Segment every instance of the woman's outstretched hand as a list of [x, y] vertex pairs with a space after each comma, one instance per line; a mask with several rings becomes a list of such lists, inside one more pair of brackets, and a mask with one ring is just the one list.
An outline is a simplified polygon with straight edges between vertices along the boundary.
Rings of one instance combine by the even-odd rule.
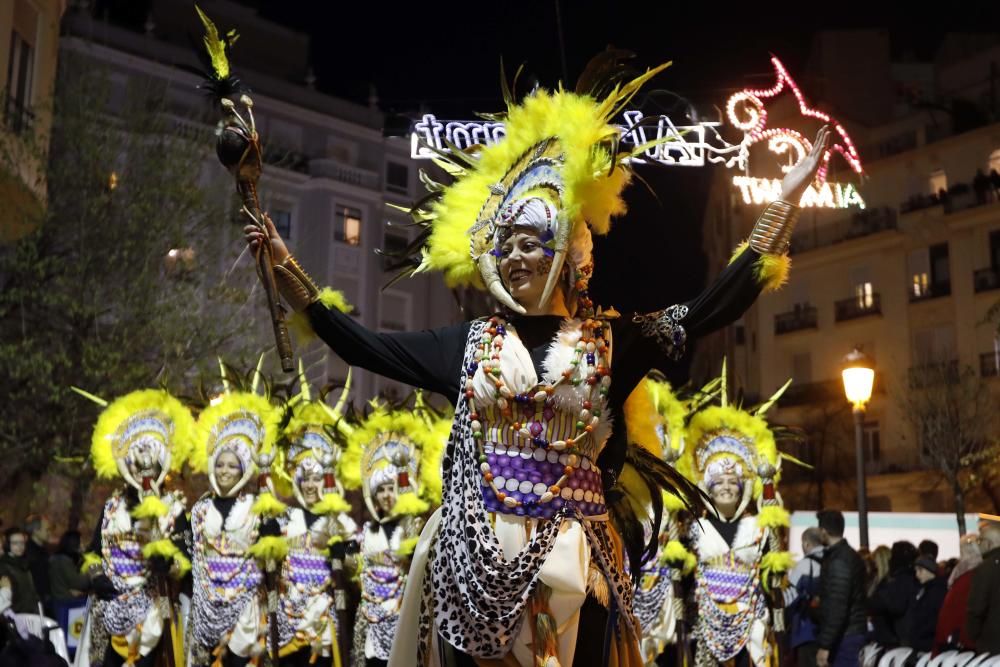
[[785, 176], [781, 183], [782, 192], [781, 199], [790, 203], [797, 205], [806, 189], [815, 179], [816, 174], [821, 164], [830, 136], [829, 126], [824, 125], [817, 134], [810, 153], [790, 170]]
[[[272, 253], [272, 262], [274, 265], [281, 264], [290, 254], [284, 242], [281, 238], [269, 216], [263, 213], [263, 218], [267, 233], [271, 243]], [[254, 224], [249, 224], [244, 227], [244, 234], [248, 245], [255, 254], [264, 238], [264, 231]]]

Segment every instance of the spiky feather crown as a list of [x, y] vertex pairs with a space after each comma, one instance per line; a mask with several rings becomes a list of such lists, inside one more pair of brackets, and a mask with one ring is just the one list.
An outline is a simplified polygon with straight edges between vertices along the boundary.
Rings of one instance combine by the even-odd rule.
[[170, 468], [175, 471], [180, 470], [192, 450], [195, 434], [195, 422], [189, 410], [166, 391], [157, 389], [147, 389], [129, 393], [110, 403], [98, 418], [92, 437], [91, 454], [94, 467], [98, 476], [105, 479], [112, 479], [120, 474], [119, 461], [127, 457], [132, 446], [144, 441], [154, 446], [160, 446], [170, 454]]
[[410, 482], [416, 501], [405, 513], [420, 514], [431, 506], [440, 504], [442, 496], [441, 460], [452, 424], [452, 415], [438, 414], [420, 406], [419, 400], [417, 409], [392, 409], [386, 406], [377, 406], [373, 412], [356, 427], [349, 437], [347, 447], [338, 467], [338, 474], [346, 489], [362, 488], [371, 512], [377, 514], [370, 498], [373, 478], [380, 479], [387, 474], [393, 477], [404, 470], [417, 473]]
[[[570, 258], [571, 289], [584, 292], [592, 267], [591, 234], [608, 234], [612, 218], [627, 210], [620, 194], [632, 175], [625, 161], [650, 147], [646, 145], [620, 151], [620, 131], [610, 123], [646, 82], [668, 66], [667, 62], [623, 84], [619, 82], [601, 99], [579, 92], [535, 90], [518, 105], [506, 94], [505, 138], [497, 143], [467, 151], [455, 149], [435, 161], [457, 180], [446, 188], [422, 174], [421, 179], [432, 193], [410, 211], [415, 221], [431, 228], [417, 271], [441, 270], [449, 286], [467, 285], [487, 289], [499, 301], [516, 312], [524, 312], [500, 282], [497, 266], [498, 246], [514, 227], [532, 226], [547, 245], [553, 260], [541, 304], [548, 302], [566, 259]], [[529, 203], [534, 210], [534, 223], [524, 222]]]

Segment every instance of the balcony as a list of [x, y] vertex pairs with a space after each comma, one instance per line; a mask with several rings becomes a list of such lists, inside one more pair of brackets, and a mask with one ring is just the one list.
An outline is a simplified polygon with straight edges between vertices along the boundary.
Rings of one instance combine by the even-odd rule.
[[314, 158], [308, 161], [308, 171], [312, 176], [329, 178], [336, 181], [368, 189], [380, 189], [380, 176], [375, 172], [347, 165], [333, 158]]
[[851, 298], [840, 300], [835, 302], [835, 321], [839, 322], [851, 320], [873, 315], [881, 315], [880, 293], [875, 293], [868, 296], [856, 296]]
[[994, 267], [990, 267], [982, 269], [976, 270], [973, 275], [974, 281], [974, 291], [978, 293], [993, 290], [1000, 288], [1000, 270]]
[[951, 292], [950, 281], [939, 281], [941, 282], [931, 283], [926, 287], [915, 291], [912, 285], [909, 294], [909, 299], [911, 303], [924, 301], [936, 298], [950, 296]]
[[816, 329], [818, 326], [818, 313], [816, 307], [808, 305], [798, 306], [793, 310], [788, 312], [775, 315], [774, 321], [775, 331], [775, 335], [780, 335], [806, 329]]
[[1000, 352], [994, 351], [980, 354], [980, 375], [985, 378], [990, 377], [997, 377], [1000, 373]]
[[914, 195], [899, 205], [899, 211], [900, 215], [935, 207], [940, 207], [942, 213], [946, 215], [965, 210], [993, 204], [997, 202], [997, 198], [993, 193], [991, 183], [973, 180], [972, 182], [959, 182], [953, 184], [945, 191], [930, 195], [922, 194]]
[[791, 241], [791, 254], [795, 254], [812, 250], [879, 233], [884, 231], [897, 229], [897, 215], [894, 209], [882, 207], [861, 210], [848, 217], [827, 223], [818, 224], [812, 228], [802, 223]]

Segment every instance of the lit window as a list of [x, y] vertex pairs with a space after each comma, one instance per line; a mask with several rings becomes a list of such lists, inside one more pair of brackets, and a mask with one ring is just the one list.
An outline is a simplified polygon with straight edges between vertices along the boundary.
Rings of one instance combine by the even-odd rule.
[[871, 282], [863, 282], [855, 286], [857, 302], [858, 307], [862, 309], [868, 309], [873, 307], [873, 287]]
[[940, 169], [931, 172], [929, 179], [929, 186], [931, 195], [936, 195], [941, 191], [947, 191], [948, 187], [947, 178], [945, 172]]
[[362, 215], [359, 209], [348, 207], [342, 207], [337, 210], [337, 220], [335, 232], [335, 239], [340, 242], [355, 246], [360, 245], [361, 241], [361, 229]]
[[919, 297], [926, 296], [929, 291], [929, 275], [925, 272], [912, 274], [912, 293], [914, 297]]
[[987, 174], [993, 171], [1000, 173], [1000, 147], [992, 152], [989, 158], [988, 170]]

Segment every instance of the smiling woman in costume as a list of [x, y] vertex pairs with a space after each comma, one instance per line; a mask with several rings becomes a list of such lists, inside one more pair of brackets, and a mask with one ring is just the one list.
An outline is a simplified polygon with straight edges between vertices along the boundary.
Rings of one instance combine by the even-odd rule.
[[351, 489], [361, 488], [371, 519], [365, 523], [358, 537], [360, 544], [360, 576], [362, 600], [356, 615], [352, 664], [356, 667], [381, 667], [388, 660], [400, 618], [400, 610], [410, 559], [426, 513], [441, 502], [440, 464], [451, 421], [451, 414], [442, 415], [430, 409], [417, 393], [413, 410], [378, 405], [350, 434], [347, 448], [340, 467], [345, 486]]
[[280, 572], [280, 612], [277, 616], [281, 665], [310, 665], [321, 659], [328, 664], [346, 664], [346, 656], [341, 655], [338, 634], [347, 632], [337, 614], [344, 609], [346, 597], [342, 579], [344, 546], [355, 539], [356, 525], [349, 515], [352, 506], [344, 499], [342, 485], [334, 472], [343, 453], [341, 446], [352, 430], [343, 417], [343, 410], [350, 388], [350, 374], [336, 407], [330, 408], [321, 397], [313, 397], [300, 363], [300, 393], [290, 403], [290, 419], [284, 430], [276, 471], [278, 475], [278, 491], [295, 498], [297, 506], [291, 507], [277, 519], [280, 534], [289, 548]]
[[[667, 364], [684, 354], [686, 342], [733, 322], [749, 307], [763, 288], [779, 286], [787, 270], [786, 252], [797, 210], [793, 204], [813, 179], [827, 141], [822, 129], [811, 154], [784, 178], [782, 200], [770, 205], [717, 281], [693, 300], [629, 318], [595, 307], [587, 293], [593, 269], [592, 235], [609, 233], [611, 219], [626, 212], [621, 193], [632, 175], [612, 121], [640, 87], [666, 65], [600, 93], [535, 90], [518, 105], [509, 99], [503, 140], [472, 153], [452, 153], [439, 159], [456, 181], [447, 187], [425, 180], [433, 195], [411, 213], [430, 230], [420, 270], [442, 270], [449, 286], [472, 285], [489, 290], [502, 307], [495, 316], [439, 329], [399, 334], [372, 332], [329, 305], [269, 224], [275, 274], [283, 297], [347, 363], [444, 395], [455, 402], [455, 418], [443, 465], [444, 504], [430, 517], [416, 549], [390, 665], [436, 664], [453, 652], [462, 664], [572, 665], [576, 654], [615, 665], [640, 665], [639, 632], [632, 614], [631, 583], [624, 567], [623, 547], [608, 512], [628, 448], [621, 422], [624, 402], [651, 367]], [[258, 227], [246, 228], [247, 241], [255, 247], [264, 239]]]
[[764, 666], [778, 663], [776, 632], [783, 631], [782, 600], [776, 592], [784, 584], [784, 576], [794, 561], [784, 549], [784, 534], [790, 523], [776, 490], [781, 462], [773, 434], [763, 416], [788, 385], [757, 409], [750, 412], [727, 404], [723, 382], [722, 405], [704, 408], [693, 415], [688, 426], [689, 447], [678, 466], [710, 497], [714, 507], [707, 507], [703, 516], [692, 523], [689, 534], [697, 560], [694, 595], [697, 608], [694, 630], [696, 652], [694, 664], [701, 667], [724, 664]]
[[193, 596], [188, 630], [189, 664], [198, 666], [259, 664], [267, 645], [268, 617], [262, 570], [252, 555], [254, 546], [281, 538], [262, 535], [262, 525], [266, 518], [285, 511], [265, 483], [268, 465], [273, 459], [281, 410], [254, 392], [226, 392], [218, 402], [202, 411], [197, 423], [200, 441], [191, 456], [191, 464], [195, 471], [207, 473], [210, 489], [191, 509], [193, 542], [192, 555]]

